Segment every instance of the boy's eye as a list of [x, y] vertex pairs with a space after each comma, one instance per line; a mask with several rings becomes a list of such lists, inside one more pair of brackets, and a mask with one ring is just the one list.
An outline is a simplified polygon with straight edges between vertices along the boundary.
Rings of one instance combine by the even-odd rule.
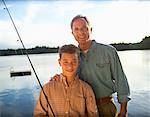
[[74, 64], [75, 64], [78, 62], [76, 61], [71, 62]]
[[67, 61], [63, 61], [64, 65], [65, 64], [69, 63]]
[[63, 64], [76, 64], [77, 62], [78, 61], [67, 62], [69, 61], [63, 61]]

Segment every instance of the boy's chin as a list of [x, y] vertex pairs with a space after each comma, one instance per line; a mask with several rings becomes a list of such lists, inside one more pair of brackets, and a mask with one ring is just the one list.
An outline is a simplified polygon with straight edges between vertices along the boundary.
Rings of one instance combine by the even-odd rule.
[[74, 73], [66, 73], [66, 76], [70, 77], [75, 76], [77, 75]]

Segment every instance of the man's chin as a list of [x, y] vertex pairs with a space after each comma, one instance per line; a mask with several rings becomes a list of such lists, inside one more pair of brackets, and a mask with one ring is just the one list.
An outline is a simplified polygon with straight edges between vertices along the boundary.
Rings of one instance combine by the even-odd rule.
[[84, 40], [79, 40], [78, 43], [81, 44], [85, 44], [87, 42]]

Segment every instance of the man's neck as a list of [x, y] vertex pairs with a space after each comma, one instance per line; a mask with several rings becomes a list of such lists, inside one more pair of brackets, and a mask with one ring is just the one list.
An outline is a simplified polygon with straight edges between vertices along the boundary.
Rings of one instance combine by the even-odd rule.
[[88, 40], [90, 41], [85, 42], [87, 43], [79, 44], [79, 48], [80, 47], [82, 51], [88, 51], [90, 48], [92, 44], [92, 40]]

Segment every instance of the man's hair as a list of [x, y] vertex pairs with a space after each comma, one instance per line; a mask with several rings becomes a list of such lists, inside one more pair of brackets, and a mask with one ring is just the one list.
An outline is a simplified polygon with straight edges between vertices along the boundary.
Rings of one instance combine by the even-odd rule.
[[71, 22], [71, 29], [72, 29], [74, 21], [78, 19], [82, 19], [82, 18], [86, 21], [89, 26], [90, 26], [90, 23], [87, 17], [82, 15], [78, 15], [74, 17]]
[[76, 54], [77, 54], [79, 58], [80, 52], [79, 48], [72, 44], [68, 44], [70, 45], [62, 45], [64, 46], [60, 47], [58, 53], [59, 51], [59, 57], [61, 58], [63, 53]]

